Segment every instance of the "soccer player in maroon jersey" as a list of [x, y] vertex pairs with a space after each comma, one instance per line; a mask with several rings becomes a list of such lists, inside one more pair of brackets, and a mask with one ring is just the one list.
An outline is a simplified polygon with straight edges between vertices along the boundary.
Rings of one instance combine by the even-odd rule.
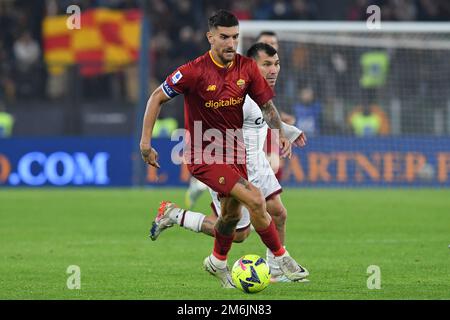
[[[215, 237], [213, 253], [204, 260], [205, 269], [220, 280], [223, 287], [229, 288], [233, 286], [227, 262], [227, 256], [232, 244], [237, 224], [241, 216], [240, 205], [245, 205], [249, 210], [252, 224], [264, 243], [272, 252], [280, 268], [287, 278], [294, 281], [305, 278], [306, 272], [289, 254], [282, 245], [274, 223], [266, 210], [264, 198], [260, 190], [248, 181], [245, 162], [245, 146], [242, 138], [230, 134], [230, 129], [237, 130], [242, 129], [243, 117], [242, 105], [247, 94], [260, 106], [265, 120], [270, 128], [280, 130], [279, 137], [282, 157], [290, 157], [291, 145], [281, 129], [281, 119], [272, 100], [274, 93], [260, 72], [254, 60], [240, 55], [236, 53], [239, 35], [239, 22], [233, 14], [224, 10], [220, 10], [209, 18], [209, 29], [207, 37], [212, 49], [196, 59], [181, 66], [166, 78], [165, 82], [153, 92], [148, 101], [144, 118], [140, 146], [142, 157], [146, 163], [159, 168], [157, 151], [151, 147], [151, 136], [154, 124], [163, 103], [180, 94], [184, 94], [185, 126], [188, 133], [186, 151], [188, 168], [192, 175], [216, 191], [221, 198], [221, 216], [217, 221], [214, 229]], [[205, 133], [211, 133], [211, 129], [222, 134], [223, 139], [215, 139], [211, 142], [205, 139]], [[163, 201], [158, 214], [162, 215], [172, 208]], [[233, 140], [231, 149], [233, 153], [230, 160], [229, 138]], [[211, 150], [214, 150], [213, 163], [206, 153], [212, 155]]]
[[[275, 176], [270, 170], [270, 165], [263, 150], [268, 128], [267, 124], [261, 120], [263, 116], [259, 107], [247, 96], [243, 106], [244, 119], [243, 128], [244, 140], [246, 147], [246, 164], [249, 181], [261, 190], [266, 199], [266, 209], [273, 219], [281, 241], [284, 245], [287, 211], [281, 199], [282, 188]], [[195, 232], [199, 232], [214, 237], [214, 226], [217, 219], [221, 214], [220, 200], [215, 192], [210, 192], [212, 198], [211, 207], [214, 211], [208, 216], [200, 212], [193, 212], [189, 206], [185, 209], [176, 207], [166, 211], [164, 215], [156, 218], [153, 222], [150, 231], [150, 237], [153, 241], [157, 240], [163, 231], [176, 225]], [[271, 87], [274, 88], [280, 69], [280, 61], [276, 50], [267, 43], [256, 43], [249, 48], [246, 55], [256, 61], [261, 73], [266, 79]], [[243, 242], [250, 234], [250, 215], [247, 209], [242, 207], [242, 217], [236, 227], [234, 242]], [[266, 261], [271, 271], [271, 282], [292, 282], [282, 273], [274, 259], [272, 252], [267, 248]], [[294, 146], [302, 147], [306, 145], [306, 136], [301, 130], [283, 123], [284, 132]], [[193, 177], [197, 183], [202, 183]], [[307, 278], [301, 281], [306, 282]]]

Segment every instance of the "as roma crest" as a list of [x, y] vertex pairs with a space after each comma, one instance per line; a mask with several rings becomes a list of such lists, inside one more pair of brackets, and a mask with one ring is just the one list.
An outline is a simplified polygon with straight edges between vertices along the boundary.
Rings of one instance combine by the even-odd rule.
[[238, 88], [243, 89], [245, 85], [246, 82], [244, 81], [246, 80], [240, 79], [235, 83], [240, 87]]

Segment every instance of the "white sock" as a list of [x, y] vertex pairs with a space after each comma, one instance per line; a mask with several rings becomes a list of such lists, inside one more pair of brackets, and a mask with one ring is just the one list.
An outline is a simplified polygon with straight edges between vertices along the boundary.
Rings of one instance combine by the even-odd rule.
[[275, 264], [275, 257], [269, 248], [267, 248], [266, 253], [266, 259], [269, 266]]
[[[280, 270], [281, 273], [281, 271], [278, 265], [275, 260], [276, 257], [274, 255], [271, 251], [271, 250], [267, 248], [266, 255], [267, 263], [271, 270], [271, 271], [275, 270], [276, 271]], [[286, 252], [285, 254], [280, 257], [282, 257], [286, 255]], [[283, 246], [284, 248], [286, 247], [284, 246]]]
[[200, 232], [203, 221], [206, 216], [204, 214], [196, 212], [185, 210], [179, 208], [175, 208], [170, 214], [172, 218], [176, 219], [178, 225], [195, 232]]
[[210, 255], [210, 259], [213, 265], [220, 269], [223, 269], [227, 267], [227, 260], [221, 260], [217, 258], [212, 254]]
[[172, 220], [176, 220], [177, 224], [180, 225], [180, 223], [183, 217], [185, 210], [180, 208], [173, 208], [170, 213], [170, 217]]

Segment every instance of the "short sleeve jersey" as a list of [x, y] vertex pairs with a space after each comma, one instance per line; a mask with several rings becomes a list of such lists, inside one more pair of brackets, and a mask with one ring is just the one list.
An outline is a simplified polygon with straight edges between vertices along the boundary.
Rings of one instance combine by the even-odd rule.
[[[210, 51], [208, 52], [194, 60], [181, 66], [168, 76], [162, 86], [164, 92], [170, 99], [182, 93], [184, 98], [185, 127], [190, 136], [190, 163], [204, 163], [202, 156], [204, 148], [211, 149], [210, 145], [215, 143], [218, 148], [214, 152], [222, 152], [219, 156], [225, 158], [226, 140], [230, 135], [231, 130], [243, 129], [243, 103], [247, 94], [259, 105], [263, 105], [275, 95], [267, 82], [260, 73], [255, 61], [237, 53], [232, 63], [228, 66], [223, 66], [215, 61]], [[223, 139], [204, 139], [204, 133], [210, 129], [215, 129], [214, 138], [219, 131]], [[234, 150], [236, 156], [238, 148], [246, 149], [242, 139], [233, 138], [234, 142]], [[202, 148], [193, 148], [200, 145]]]

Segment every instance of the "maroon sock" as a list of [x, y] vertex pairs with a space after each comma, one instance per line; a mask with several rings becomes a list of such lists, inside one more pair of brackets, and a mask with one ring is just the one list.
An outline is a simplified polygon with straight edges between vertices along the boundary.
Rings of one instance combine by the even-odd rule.
[[272, 252], [276, 257], [279, 256], [283, 255], [286, 251], [282, 245], [277, 231], [274, 223], [272, 219], [269, 225], [266, 229], [259, 230], [255, 230], [260, 236], [263, 242]]
[[227, 259], [227, 255], [231, 247], [234, 237], [234, 232], [233, 234], [228, 236], [220, 234], [216, 228], [214, 228], [214, 234], [215, 238], [214, 245], [213, 254], [217, 259], [221, 260], [225, 260]]

